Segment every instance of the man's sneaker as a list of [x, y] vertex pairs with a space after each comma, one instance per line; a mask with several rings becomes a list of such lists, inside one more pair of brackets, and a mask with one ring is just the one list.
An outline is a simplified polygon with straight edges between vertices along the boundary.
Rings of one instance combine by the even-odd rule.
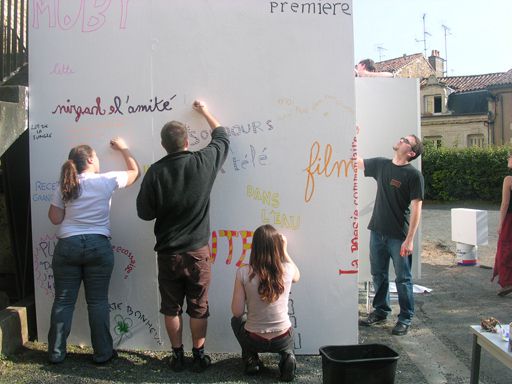
[[398, 336], [402, 336], [407, 334], [408, 333], [409, 325], [399, 322], [398, 321], [392, 330], [392, 334]]
[[293, 353], [281, 353], [281, 359], [279, 363], [280, 375], [279, 379], [282, 381], [289, 382], [293, 380], [295, 376], [296, 366], [296, 361], [295, 357]]
[[211, 360], [209, 356], [204, 353], [204, 344], [203, 346], [199, 348], [195, 348], [195, 347], [192, 349], [193, 359], [191, 370], [194, 372], [198, 373], [202, 372], [208, 368], [211, 364]]
[[111, 357], [106, 360], [102, 361], [93, 361], [94, 364], [99, 365], [105, 365], [118, 358], [118, 352], [114, 349], [113, 351], [112, 349], [112, 353]]
[[255, 375], [259, 373], [263, 367], [263, 364], [258, 355], [256, 354], [255, 356], [251, 356], [246, 359], [244, 359], [245, 365], [245, 374], [250, 375]]
[[168, 362], [171, 369], [175, 372], [179, 372], [183, 371], [185, 367], [184, 360], [184, 351], [182, 350], [178, 350], [180, 351], [173, 350], [172, 354], [170, 357]]
[[203, 354], [200, 356], [195, 356], [194, 355], [191, 369], [193, 372], [200, 373], [207, 369], [211, 364], [211, 358], [207, 355]]
[[368, 326], [385, 322], [387, 317], [379, 315], [374, 312], [371, 312], [366, 319], [360, 319], [359, 321], [359, 325]]

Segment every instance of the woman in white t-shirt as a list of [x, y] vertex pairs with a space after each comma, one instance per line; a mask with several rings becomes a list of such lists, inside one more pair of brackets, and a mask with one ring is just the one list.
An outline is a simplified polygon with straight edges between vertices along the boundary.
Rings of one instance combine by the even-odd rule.
[[263, 366], [257, 352], [268, 352], [279, 353], [281, 357], [279, 362], [280, 380], [285, 381], [294, 380], [296, 364], [294, 352], [293, 328], [288, 313], [288, 303], [291, 284], [298, 281], [301, 273], [287, 252], [287, 240], [272, 225], [264, 225], [257, 228], [253, 235], [249, 265], [245, 265], [237, 270], [232, 302], [232, 309], [233, 317], [231, 321], [232, 328], [236, 337], [242, 348], [242, 356], [245, 366], [245, 373], [250, 375], [257, 374]]
[[55, 287], [55, 299], [52, 307], [50, 328], [48, 336], [48, 348], [50, 363], [61, 363], [66, 357], [66, 341], [70, 332], [74, 308], [81, 283], [83, 280], [88, 310], [92, 346], [94, 351], [93, 361], [99, 364], [107, 362], [117, 355], [114, 349], [110, 332], [108, 290], [114, 263], [114, 257], [110, 239], [110, 200], [115, 189], [127, 187], [136, 181], [140, 173], [138, 164], [131, 154], [124, 140], [120, 138], [115, 138], [110, 141], [111, 147], [122, 154], [127, 170], [115, 172], [101, 173], [99, 161], [95, 151], [89, 145], [82, 145], [72, 148], [66, 162], [62, 165], [60, 179], [60, 188], [53, 196], [48, 215], [51, 222], [59, 226], [57, 234], [58, 240], [54, 253], [52, 263]]

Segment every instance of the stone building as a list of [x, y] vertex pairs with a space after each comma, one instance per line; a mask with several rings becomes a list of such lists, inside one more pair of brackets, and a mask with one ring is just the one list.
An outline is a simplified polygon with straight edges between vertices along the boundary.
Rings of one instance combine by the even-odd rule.
[[431, 142], [436, 146], [459, 147], [498, 145], [512, 144], [512, 70], [505, 73], [496, 73], [466, 76], [444, 76], [444, 61], [437, 50], [433, 50], [431, 56], [427, 59], [420, 53], [409, 55], [376, 63], [376, 70], [391, 72], [397, 77], [420, 78], [421, 127], [423, 140]]
[[432, 142], [437, 146], [454, 147], [466, 147], [475, 146], [482, 147], [494, 144], [504, 144], [504, 139], [498, 140], [501, 135], [496, 131], [502, 129], [494, 124], [494, 119], [491, 111], [495, 110], [495, 99], [487, 88], [497, 82], [502, 77], [503, 73], [493, 73], [481, 75], [442, 77], [431, 76], [422, 80], [420, 84], [421, 118], [422, 135], [424, 140]]
[[401, 57], [375, 63], [376, 72], [392, 72], [396, 77], [413, 78], [424, 78], [436, 73], [435, 70], [428, 60], [420, 52], [412, 55], [404, 55]]
[[491, 95], [491, 102], [489, 113], [491, 125], [491, 144], [503, 144], [512, 145], [512, 68], [509, 71], [503, 74], [489, 85], [487, 89]]

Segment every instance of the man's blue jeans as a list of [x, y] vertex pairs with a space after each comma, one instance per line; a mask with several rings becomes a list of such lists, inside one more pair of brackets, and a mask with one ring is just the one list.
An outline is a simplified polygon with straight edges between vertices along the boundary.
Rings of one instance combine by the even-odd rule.
[[94, 362], [102, 362], [111, 358], [113, 351], [113, 342], [110, 332], [110, 326], [108, 292], [110, 280], [114, 264], [114, 257], [111, 244], [108, 238], [102, 235], [86, 234], [59, 239], [55, 249], [52, 264], [55, 286], [55, 297], [51, 314], [51, 322], [48, 337], [48, 351], [50, 361], [56, 363], [63, 361], [66, 355], [66, 341], [71, 329], [72, 318], [81, 282], [84, 281], [85, 295], [87, 303], [92, 346], [94, 351], [93, 358]]
[[414, 312], [413, 286], [411, 268], [412, 260], [412, 255], [405, 257], [400, 256], [400, 250], [403, 240], [388, 237], [371, 230], [370, 239], [370, 259], [371, 271], [375, 293], [373, 305], [376, 314], [380, 316], [387, 317], [391, 312], [389, 293], [389, 277], [388, 275], [390, 259], [393, 263], [396, 277], [395, 281], [397, 289], [400, 309], [398, 321], [406, 325], [410, 325]]

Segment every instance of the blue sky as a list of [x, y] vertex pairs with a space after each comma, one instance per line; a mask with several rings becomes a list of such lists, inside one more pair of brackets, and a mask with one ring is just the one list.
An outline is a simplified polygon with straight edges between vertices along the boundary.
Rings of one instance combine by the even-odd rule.
[[[377, 61], [395, 58], [405, 54], [424, 53], [423, 14], [425, 14], [425, 30], [431, 35], [426, 37], [427, 57], [434, 48], [439, 51], [441, 57], [447, 58], [448, 76], [484, 74], [512, 70], [512, 0], [489, 0], [485, 1], [471, 0], [353, 0], [354, 41], [355, 61], [365, 58], [371, 58]], [[445, 34], [442, 24], [449, 28], [447, 35], [445, 48]], [[379, 51], [378, 46], [384, 48]]]

